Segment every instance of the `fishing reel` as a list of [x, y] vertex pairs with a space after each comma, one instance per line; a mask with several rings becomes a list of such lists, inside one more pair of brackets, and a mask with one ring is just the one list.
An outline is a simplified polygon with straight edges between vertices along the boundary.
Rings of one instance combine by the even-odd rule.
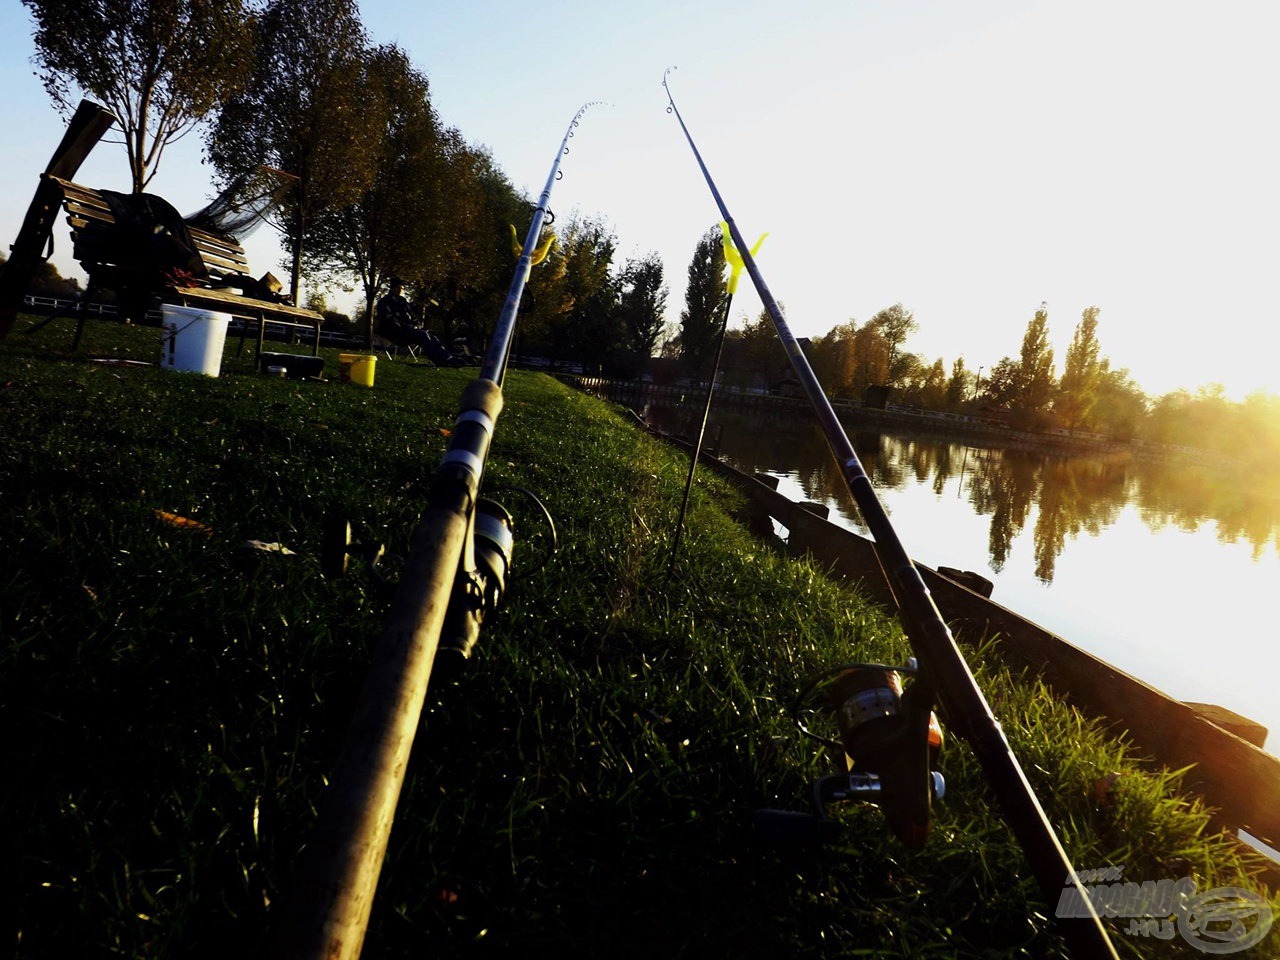
[[511, 566], [514, 542], [512, 517], [508, 511], [494, 500], [482, 497], [476, 503], [470, 541], [461, 559], [444, 620], [437, 657], [467, 660], [479, 638], [481, 626], [486, 616], [496, 610], [505, 591]]
[[[480, 497], [473, 512], [471, 533], [461, 559], [443, 624], [436, 662], [457, 664], [469, 659], [479, 637], [481, 627], [486, 618], [496, 610], [513, 576], [514, 521], [511, 514], [492, 498]], [[527, 488], [510, 486], [499, 488], [521, 494], [535, 505], [547, 526], [547, 537], [544, 548], [537, 552], [530, 566], [530, 572], [537, 572], [547, 563], [558, 546], [554, 519], [543, 502]]]
[[[830, 841], [838, 834], [841, 825], [826, 812], [829, 805], [849, 801], [874, 802], [883, 810], [890, 829], [908, 848], [921, 849], [928, 838], [933, 801], [945, 795], [945, 780], [935, 768], [943, 741], [942, 730], [932, 709], [932, 691], [918, 678], [904, 691], [901, 675], [917, 675], [914, 659], [906, 667], [893, 667], [868, 663], [843, 664], [817, 675], [801, 690], [792, 707], [792, 718], [801, 732], [832, 750], [841, 773], [820, 778], [811, 785], [812, 812], [763, 809], [755, 813], [756, 832], [771, 842], [794, 845]], [[810, 731], [805, 717], [818, 710], [825, 714], [838, 730], [838, 740]]]

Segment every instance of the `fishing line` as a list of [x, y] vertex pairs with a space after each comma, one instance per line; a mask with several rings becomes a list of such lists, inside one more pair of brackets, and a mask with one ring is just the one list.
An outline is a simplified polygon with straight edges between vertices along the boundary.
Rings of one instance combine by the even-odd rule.
[[702, 416], [690, 463], [672, 544], [664, 585], [664, 589], [669, 585], [674, 571], [697, 463], [700, 456], [710, 409], [720, 365], [733, 296], [731, 291], [726, 297], [722, 323], [720, 328], [716, 353], [706, 392]]
[[[674, 571], [686, 513], [697, 463], [700, 455], [725, 342], [732, 304], [743, 265], [743, 261], [732, 241], [726, 224], [721, 222], [722, 243], [727, 264], [730, 268], [730, 275], [726, 285], [726, 298], [713, 367], [707, 389], [700, 427], [691, 460], [671, 551], [664, 587], [669, 584]], [[752, 255], [756, 254], [768, 234], [763, 234], [751, 251]]]

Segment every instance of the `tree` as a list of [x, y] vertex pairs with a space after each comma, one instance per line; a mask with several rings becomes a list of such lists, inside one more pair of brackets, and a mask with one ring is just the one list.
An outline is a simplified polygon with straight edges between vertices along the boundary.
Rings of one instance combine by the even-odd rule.
[[918, 358], [903, 351], [902, 347], [906, 340], [918, 327], [913, 315], [902, 304], [898, 303], [877, 313], [868, 323], [883, 339], [888, 347], [887, 366], [887, 383], [892, 386], [900, 385], [915, 369], [919, 364]]
[[44, 261], [38, 269], [28, 288], [28, 293], [34, 296], [43, 296], [61, 299], [76, 299], [82, 292], [80, 282], [76, 278], [62, 276], [56, 266], [50, 261]]
[[296, 177], [288, 200], [275, 223], [292, 249], [291, 296], [296, 304], [300, 295], [304, 239], [314, 217], [325, 210], [354, 203], [373, 181], [381, 131], [365, 122], [363, 96], [366, 39], [353, 0], [274, 0], [257, 19], [258, 57], [248, 85], [224, 104], [207, 141], [209, 156], [222, 178], [229, 181], [264, 162]]
[[996, 363], [992, 368], [985, 381], [984, 392], [990, 402], [1000, 406], [1009, 406], [1015, 403], [1019, 394], [1018, 376], [1019, 372], [1017, 362], [1006, 356]]
[[[768, 389], [778, 372], [787, 368], [788, 360], [777, 336], [775, 325], [767, 309], [762, 309], [754, 319], [747, 319], [742, 329], [730, 332], [729, 336], [735, 345], [734, 350], [735, 366], [740, 375], [739, 381], [749, 389]], [[727, 342], [726, 351], [730, 349]]]
[[1074, 430], [1088, 421], [1097, 399], [1097, 392], [1101, 376], [1100, 349], [1097, 337], [1098, 307], [1090, 306], [1084, 310], [1081, 321], [1077, 326], [1066, 355], [1064, 370], [1054, 402], [1054, 409], [1068, 429]]
[[1264, 391], [1255, 391], [1247, 396], [1238, 410], [1237, 418], [1240, 426], [1240, 432], [1247, 442], [1245, 446], [1232, 452], [1241, 457], [1246, 457], [1269, 476], [1274, 476], [1280, 466], [1280, 396]]
[[1015, 405], [1025, 410], [1040, 411], [1047, 409], [1053, 397], [1054, 387], [1054, 354], [1048, 344], [1047, 321], [1047, 306], [1043, 303], [1028, 324], [1022, 343], [1015, 379]]
[[833, 328], [825, 335], [814, 340], [812, 362], [813, 369], [826, 394], [833, 397], [847, 394], [854, 379], [857, 358], [856, 354], [855, 339], [858, 329], [857, 323], [852, 320]]
[[1092, 426], [1099, 431], [1118, 438], [1129, 439], [1135, 435], [1147, 415], [1149, 401], [1126, 369], [1112, 369], [1108, 360], [1104, 358], [1099, 363], [1099, 378], [1093, 410]]
[[945, 406], [950, 410], [957, 410], [961, 408], [969, 397], [969, 391], [970, 376], [966, 369], [964, 358], [960, 357], [953, 362], [951, 374], [947, 382], [945, 394]]
[[686, 305], [681, 314], [681, 340], [684, 359], [692, 375], [699, 373], [708, 367], [713, 355], [723, 320], [723, 308], [727, 294], [724, 276], [726, 264], [720, 228], [716, 226], [709, 229], [698, 242], [688, 269], [688, 283], [685, 296]]
[[611, 231], [602, 221], [589, 218], [576, 218], [565, 226], [561, 239], [552, 249], [551, 272], [541, 297], [547, 346], [557, 357], [574, 359], [594, 367], [613, 362], [625, 339], [618, 308], [619, 284], [610, 271], [617, 242]]
[[853, 376], [849, 386], [850, 394], [859, 398], [863, 397], [868, 387], [890, 383], [890, 364], [891, 348], [878, 327], [869, 321], [856, 331], [853, 337], [855, 365]]
[[939, 357], [924, 373], [920, 380], [919, 401], [922, 406], [932, 409], [940, 409], [945, 406], [947, 393], [947, 374], [943, 360]]
[[[74, 299], [81, 295], [81, 284], [76, 278], [62, 276], [54, 263], [48, 259], [40, 263], [25, 292], [29, 295], [66, 299]], [[7, 259], [4, 252], [0, 250], [0, 272], [3, 272]]]
[[[529, 222], [528, 201], [516, 191], [486, 148], [468, 145], [457, 128], [445, 128], [440, 135], [446, 167], [440, 221], [435, 225], [441, 237], [449, 239], [446, 248], [440, 251], [439, 265], [423, 279], [423, 297], [439, 305], [439, 315], [449, 341], [457, 334], [479, 342], [491, 327], [501, 307], [516, 264], [509, 233], [514, 224], [522, 241]], [[551, 291], [563, 266], [558, 243], [545, 262], [534, 268], [526, 286], [526, 302], [521, 305], [521, 321], [515, 333], [521, 346], [546, 334], [552, 312], [547, 307], [556, 300]]]
[[35, 63], [46, 91], [64, 114], [74, 111], [83, 93], [114, 112], [122, 128], [134, 192], [142, 192], [154, 177], [164, 148], [187, 132], [245, 84], [253, 59], [253, 31], [242, 0], [22, 0], [35, 21]]
[[652, 357], [665, 325], [664, 314], [668, 292], [663, 283], [663, 263], [655, 251], [642, 258], [628, 261], [623, 270], [619, 309], [620, 316], [628, 337], [628, 348], [643, 362]]
[[1144, 425], [1145, 438], [1165, 444], [1212, 449], [1234, 456], [1242, 447], [1224, 428], [1231, 418], [1231, 404], [1222, 385], [1214, 383], [1200, 387], [1194, 395], [1183, 388], [1165, 395], [1156, 400]]
[[416, 280], [439, 270], [452, 238], [445, 227], [448, 219], [441, 215], [446, 202], [446, 161], [441, 148], [439, 123], [429, 100], [427, 78], [412, 67], [406, 54], [393, 44], [366, 51], [361, 80], [366, 125], [375, 136], [375, 164], [371, 182], [352, 204], [322, 211], [314, 218], [305, 262], [320, 269], [340, 269], [355, 275], [363, 287], [365, 334], [372, 345], [374, 300], [392, 274]]

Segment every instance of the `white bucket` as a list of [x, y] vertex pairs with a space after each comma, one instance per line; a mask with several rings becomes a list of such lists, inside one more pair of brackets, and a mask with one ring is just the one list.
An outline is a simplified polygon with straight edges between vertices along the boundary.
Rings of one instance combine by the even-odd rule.
[[179, 371], [195, 372], [214, 377], [219, 376], [227, 329], [231, 318], [229, 314], [167, 304], [163, 304], [162, 368]]

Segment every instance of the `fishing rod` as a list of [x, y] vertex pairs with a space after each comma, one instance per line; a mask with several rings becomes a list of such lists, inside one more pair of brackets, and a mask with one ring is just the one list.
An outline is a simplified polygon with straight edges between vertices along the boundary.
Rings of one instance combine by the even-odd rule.
[[295, 880], [296, 888], [272, 953], [300, 960], [352, 960], [359, 956], [408, 760], [435, 660], [444, 655], [455, 663], [470, 656], [484, 619], [500, 600], [511, 558], [511, 519], [504, 509], [479, 495], [486, 460], [503, 400], [502, 389], [521, 296], [534, 264], [546, 254], [549, 244], [538, 245], [544, 222], [554, 219], [548, 203], [576, 126], [595, 101], [582, 105], [569, 124], [533, 214], [508, 291], [478, 377], [465, 388], [447, 450], [433, 476], [425, 512], [416, 527], [385, 626], [312, 835]]
[[933, 702], [940, 704], [950, 727], [970, 745], [1014, 835], [1023, 848], [1047, 904], [1057, 904], [1065, 888], [1072, 888], [1089, 907], [1086, 919], [1059, 919], [1059, 930], [1075, 958], [1119, 958], [1048, 819], [920, 575], [893, 528], [854, 449], [747, 247], [678, 109], [668, 83], [669, 67], [662, 78], [669, 102], [715, 202], [816, 415], [850, 493], [874, 539], [876, 553], [916, 659], [914, 682], [901, 694], [894, 686], [894, 670], [871, 664], [853, 664], [809, 686], [828, 680], [828, 699], [841, 731], [840, 745], [856, 769], [840, 781], [815, 783], [815, 806], [819, 809], [829, 800], [872, 799], [884, 809], [889, 826], [907, 846], [922, 847], [929, 831], [932, 800], [940, 784], [930, 768], [937, 739], [931, 731]]
[[[726, 296], [713, 366], [707, 388], [701, 422], [691, 459], [670, 556], [665, 583], [669, 583], [674, 571], [686, 513], [696, 468], [703, 442], [726, 337], [732, 302], [743, 266], [743, 260], [734, 246], [726, 224], [721, 222], [722, 244], [727, 264], [730, 268], [730, 275], [726, 285]], [[761, 236], [751, 251], [752, 255], [757, 253], [767, 234]]]

